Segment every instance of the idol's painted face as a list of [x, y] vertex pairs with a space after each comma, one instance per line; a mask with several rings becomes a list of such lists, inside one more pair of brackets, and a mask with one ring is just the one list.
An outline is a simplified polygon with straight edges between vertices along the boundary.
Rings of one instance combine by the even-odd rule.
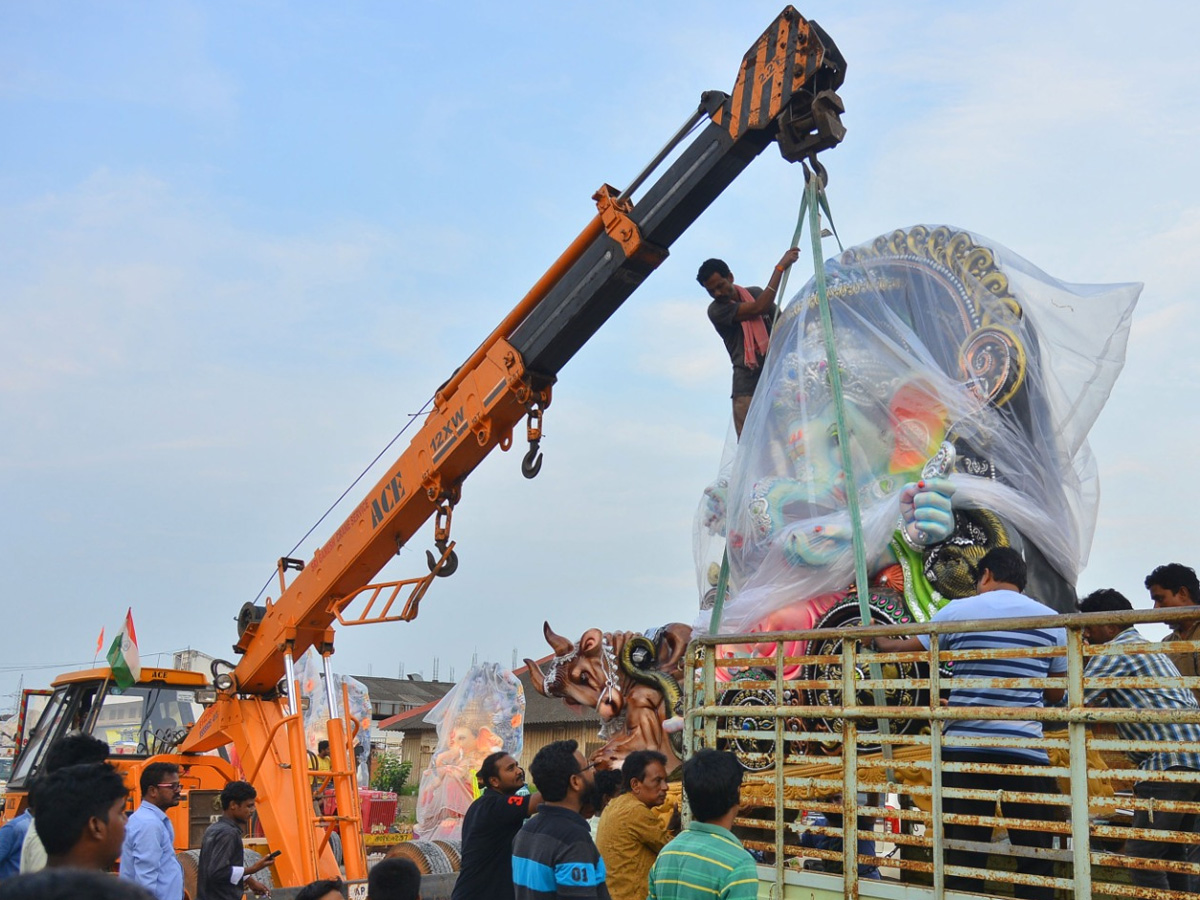
[[[792, 475], [814, 503], [825, 509], [843, 507], [846, 501], [847, 490], [843, 465], [840, 434], [833, 405], [829, 406], [805, 420], [794, 420], [787, 433], [787, 451], [793, 466]], [[860, 490], [886, 476], [896, 443], [890, 423], [881, 426], [854, 405], [846, 405], [845, 420], [850, 439], [850, 454], [856, 483]]]

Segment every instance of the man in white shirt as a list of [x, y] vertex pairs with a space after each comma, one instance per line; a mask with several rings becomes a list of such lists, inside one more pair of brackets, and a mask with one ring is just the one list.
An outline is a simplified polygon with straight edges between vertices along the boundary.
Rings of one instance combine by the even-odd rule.
[[[945, 814], [980, 817], [995, 815], [998, 804], [1004, 816], [1014, 819], [1044, 820], [1054, 809], [1034, 800], [968, 798], [957, 794], [962, 790], [982, 790], [1013, 797], [1059, 793], [1055, 780], [1045, 775], [1008, 773], [974, 767], [1049, 766], [1047, 753], [1040, 743], [1043, 728], [1038, 720], [987, 718], [949, 720], [944, 732], [946, 738], [998, 739], [996, 745], [949, 745], [942, 751]], [[1057, 611], [1023, 594], [1028, 576], [1024, 560], [1014, 548], [1001, 547], [990, 550], [975, 566], [978, 595], [954, 600], [935, 613], [932, 622], [942, 622], [1056, 616]], [[940, 635], [939, 650], [1002, 650], [1066, 647], [1066, 630], [1058, 627], [1012, 630], [1000, 628]], [[966, 685], [972, 679], [1042, 679], [1066, 674], [1065, 654], [1022, 657], [957, 659], [952, 676]], [[948, 698], [949, 706], [1020, 708], [1040, 707], [1061, 700], [1063, 689], [1028, 686], [999, 687], [986, 683], [955, 688]], [[1017, 873], [1045, 877], [1053, 875], [1053, 860], [1046, 854], [1054, 834], [1049, 830], [1008, 827], [1011, 845], [1034, 848], [1033, 854], [1016, 856]], [[946, 822], [944, 831], [948, 841], [987, 843], [992, 837], [992, 826]], [[923, 634], [912, 638], [875, 638], [874, 648], [885, 653], [928, 649], [930, 636]], [[946, 863], [983, 870], [987, 868], [986, 854], [972, 850], [946, 849]], [[1044, 883], [1033, 885], [1017, 882], [1012, 893], [1019, 900], [1052, 900], [1054, 888]], [[945, 887], [971, 893], [983, 892], [983, 877], [949, 876]]]

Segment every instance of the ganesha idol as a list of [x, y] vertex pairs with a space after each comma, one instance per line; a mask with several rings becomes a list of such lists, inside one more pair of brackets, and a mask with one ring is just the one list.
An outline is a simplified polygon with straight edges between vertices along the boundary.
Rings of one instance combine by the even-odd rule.
[[[1130, 321], [1141, 285], [1078, 285], [1061, 283], [996, 243], [958, 228], [914, 225], [848, 250], [825, 263], [834, 355], [828, 353], [814, 281], [795, 294], [780, 315], [740, 442], [727, 448], [720, 476], [703, 494], [695, 526], [700, 608], [693, 629], [731, 634], [765, 633], [762, 641], [721, 649], [735, 664], [719, 670], [727, 681], [751, 674], [736, 666], [736, 657], [770, 657], [777, 649], [766, 633], [812, 629], [860, 621], [849, 497], [857, 497], [872, 619], [890, 623], [926, 622], [946, 601], [974, 593], [973, 564], [994, 546], [1014, 546], [1024, 554], [1031, 573], [1026, 592], [1060, 611], [1074, 609], [1074, 585], [1090, 547], [1098, 500], [1098, 480], [1086, 437], [1123, 363]], [[638, 745], [670, 746], [671, 702], [657, 704], [658, 730], [639, 722], [636, 736], [605, 710], [596, 665], [572, 665], [595, 648], [562, 640], [542, 692], [595, 706], [615, 728], [605, 752], [616, 757]], [[668, 674], [616, 660], [615, 672], [649, 691]], [[728, 586], [716, 624], [712, 612], [722, 557], [728, 558]], [[831, 364], [837, 366], [843, 397], [841, 427], [835, 404]], [[643, 664], [662, 656], [652, 638], [642, 637]], [[810, 705], [837, 705], [837, 699], [812, 691]], [[785, 657], [802, 654], [805, 646], [785, 645]], [[670, 678], [685, 677], [672, 656]], [[600, 648], [614, 636], [593, 631]], [[850, 466], [844, 466], [842, 443], [848, 443]], [[774, 703], [774, 699], [748, 697], [746, 703]], [[889, 703], [916, 702], [907, 696], [889, 698]], [[684, 626], [670, 626], [678, 644]], [[808, 680], [831, 676], [814, 670]], [[802, 674], [789, 666], [784, 678]]]

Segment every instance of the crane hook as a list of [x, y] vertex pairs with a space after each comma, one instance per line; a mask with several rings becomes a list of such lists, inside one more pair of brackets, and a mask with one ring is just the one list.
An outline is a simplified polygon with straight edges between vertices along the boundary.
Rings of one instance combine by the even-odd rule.
[[[456, 552], [452, 550], [446, 555], [446, 541], [438, 541], [434, 543], [440, 552], [439, 556], [435, 557], [431, 551], [426, 551], [427, 564], [430, 571], [435, 572], [438, 577], [448, 577], [455, 573], [458, 567], [458, 558]], [[442, 556], [447, 556], [444, 564], [438, 570], [438, 563]]]
[[[823, 189], [828, 186], [828, 173], [826, 169], [816, 156], [815, 152], [809, 156], [807, 163], [802, 163], [806, 185], [811, 177], [816, 177], [820, 188]], [[813, 167], [810, 173], [808, 166]]]
[[543, 457], [539, 450], [539, 445], [540, 441], [535, 439], [530, 441], [530, 447], [527, 453], [523, 458], [521, 466], [521, 470], [524, 477], [528, 479], [532, 479], [537, 476], [540, 471], [542, 465]]

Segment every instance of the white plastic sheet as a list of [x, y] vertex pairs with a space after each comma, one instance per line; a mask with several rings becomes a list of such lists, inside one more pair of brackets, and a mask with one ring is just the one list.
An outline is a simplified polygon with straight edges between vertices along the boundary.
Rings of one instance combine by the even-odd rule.
[[[722, 538], [727, 539], [731, 578], [720, 627], [723, 633], [806, 627], [854, 582], [854, 561], [846, 499], [852, 489], [859, 497], [869, 572], [873, 576], [896, 562], [891, 542], [897, 526], [900, 495], [944, 439], [955, 443], [959, 459], [952, 480], [954, 510], [987, 510], [999, 516], [1013, 543], [1047, 562], [1041, 590], [1065, 598], [1087, 558], [1096, 517], [1099, 485], [1086, 437], [1121, 368], [1139, 284], [1083, 285], [1062, 283], [993, 241], [951, 226], [915, 226], [882, 236], [826, 262], [828, 291], [839, 359], [854, 474], [853, 486], [844, 479], [814, 281], [793, 295], [779, 319], [740, 443], [701, 502], [696, 521], [696, 555], [702, 607]], [[710, 614], [703, 609], [695, 625], [706, 632]]]
[[431, 763], [421, 774], [414, 834], [421, 840], [460, 840], [462, 817], [479, 792], [476, 774], [487, 755], [502, 750], [518, 758], [522, 750], [525, 702], [522, 684], [516, 676], [495, 663], [484, 663], [472, 667], [465, 676], [425, 717], [425, 721], [437, 725], [438, 741]]
[[[315, 648], [310, 647], [296, 662], [295, 668], [301, 694], [308, 702], [303, 714], [307, 749], [315, 755], [320, 741], [328, 740], [326, 723], [330, 717], [327, 694], [324, 682], [322, 659]], [[369, 693], [366, 686], [351, 676], [334, 673], [333, 691], [337, 705], [335, 716], [343, 716], [343, 684], [347, 687], [350, 706], [350, 723], [347, 727], [347, 734], [356, 727], [354, 742], [357, 780], [360, 788], [369, 788], [369, 758], [372, 717]]]

